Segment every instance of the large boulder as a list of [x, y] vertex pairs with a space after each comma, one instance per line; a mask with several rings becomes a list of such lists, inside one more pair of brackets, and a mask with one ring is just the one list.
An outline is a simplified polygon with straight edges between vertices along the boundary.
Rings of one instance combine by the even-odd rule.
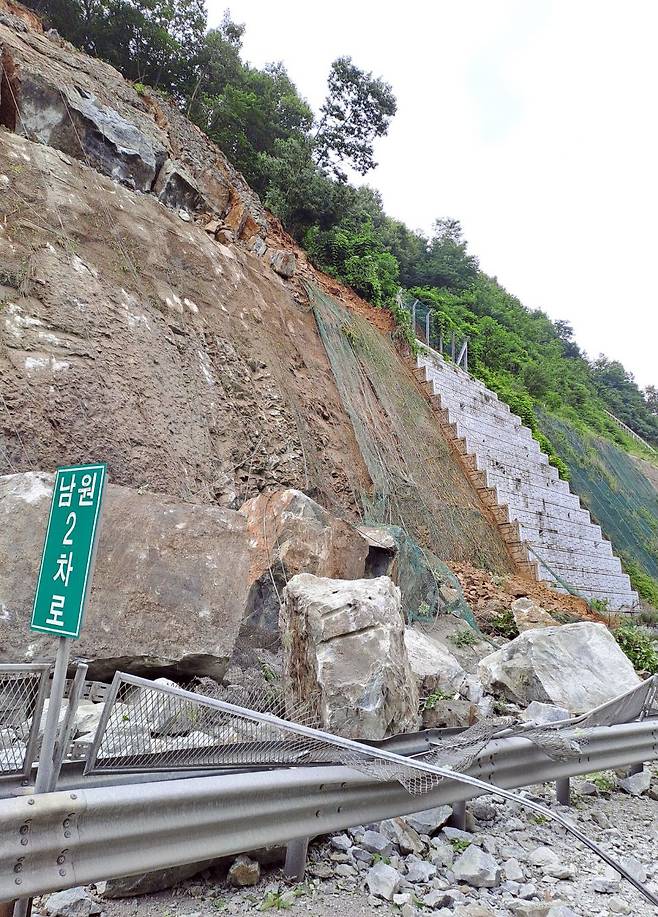
[[513, 702], [526, 706], [533, 701], [553, 704], [565, 708], [574, 714], [585, 712], [637, 686], [641, 682], [631, 664], [605, 625], [591, 622], [583, 622], [568, 625], [528, 630], [499, 650], [484, 658], [479, 664], [479, 673], [484, 686], [492, 692], [501, 694]]
[[418, 723], [418, 692], [405, 647], [399, 590], [388, 577], [351, 581], [323, 578], [301, 573], [294, 577], [285, 589], [281, 617], [286, 695], [292, 702], [310, 704], [324, 729], [345, 737], [376, 740], [395, 733], [415, 728]]
[[[91, 599], [80, 639], [73, 643], [73, 656], [91, 660], [90, 678], [105, 679], [118, 669], [146, 674], [150, 671], [187, 677], [196, 674], [222, 679], [243, 617], [249, 582], [249, 537], [244, 515], [212, 506], [188, 504], [163, 496], [109, 484], [106, 492]], [[56, 639], [29, 631], [29, 626], [53, 484], [53, 475], [31, 472], [0, 477], [0, 659], [9, 663], [52, 658]]]
[[280, 647], [279, 624], [280, 599], [287, 582], [299, 572], [334, 578], [359, 579], [365, 575], [368, 545], [352, 525], [334, 516], [301, 491], [289, 488], [279, 491], [264, 493], [246, 502], [239, 511], [246, 516], [251, 556], [250, 565], [250, 587], [245, 615], [236, 645], [233, 663], [241, 668], [252, 666], [255, 652], [260, 649], [277, 652]]
[[421, 696], [425, 696], [433, 691], [439, 690], [449, 693], [457, 692], [463, 684], [466, 677], [465, 671], [453, 655], [443, 644], [417, 629], [407, 626], [405, 630], [404, 639], [410, 665], [413, 673], [416, 678]]

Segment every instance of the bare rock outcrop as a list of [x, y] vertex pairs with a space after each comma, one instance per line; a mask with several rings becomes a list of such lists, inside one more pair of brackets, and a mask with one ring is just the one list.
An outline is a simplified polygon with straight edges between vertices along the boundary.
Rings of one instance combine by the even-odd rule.
[[641, 682], [630, 661], [622, 651], [605, 625], [591, 622], [584, 622], [554, 627], [545, 627], [526, 631], [499, 650], [484, 658], [479, 664], [479, 674], [485, 688], [493, 693], [499, 693], [516, 703], [525, 706], [535, 701], [557, 705], [574, 714], [585, 712], [637, 686]]
[[406, 653], [399, 590], [388, 577], [351, 581], [322, 578], [300, 573], [286, 587], [281, 615], [286, 694], [293, 702], [310, 704], [325, 730], [350, 738], [381, 739], [388, 735], [415, 728], [418, 723], [418, 692]]
[[[248, 531], [244, 515], [217, 507], [183, 503], [174, 499], [110, 484], [107, 490], [91, 599], [80, 639], [74, 642], [73, 656], [92, 660], [89, 677], [100, 679], [110, 677], [116, 668], [139, 673], [169, 673], [184, 678], [197, 674], [222, 679], [243, 617], [249, 580]], [[0, 477], [0, 659], [10, 662], [29, 661], [54, 656], [54, 639], [28, 630], [52, 489], [52, 474], [26, 473]]]

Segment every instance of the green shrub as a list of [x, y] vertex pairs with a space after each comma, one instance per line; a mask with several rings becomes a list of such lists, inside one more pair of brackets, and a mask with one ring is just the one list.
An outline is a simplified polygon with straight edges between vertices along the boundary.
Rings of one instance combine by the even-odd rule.
[[470, 628], [465, 628], [450, 635], [448, 639], [457, 647], [464, 647], [471, 646], [478, 642], [479, 638], [475, 631]]
[[503, 637], [509, 639], [513, 639], [519, 636], [519, 631], [515, 620], [511, 610], [506, 610], [493, 616], [489, 621], [488, 628], [489, 632]]
[[631, 623], [627, 622], [619, 626], [614, 632], [614, 637], [621, 648], [638, 672], [645, 672], [651, 675], [658, 674], [658, 646], [651, 636]]

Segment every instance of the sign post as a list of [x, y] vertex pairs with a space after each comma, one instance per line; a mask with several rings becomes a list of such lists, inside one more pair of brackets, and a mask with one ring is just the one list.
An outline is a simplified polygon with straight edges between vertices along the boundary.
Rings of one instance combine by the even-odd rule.
[[56, 476], [30, 627], [33, 631], [55, 635], [59, 638], [54, 672], [35, 785], [35, 793], [47, 792], [53, 788], [53, 757], [70, 653], [70, 639], [79, 638], [91, 584], [99, 524], [106, 477], [106, 466], [102, 464], [58, 468]]

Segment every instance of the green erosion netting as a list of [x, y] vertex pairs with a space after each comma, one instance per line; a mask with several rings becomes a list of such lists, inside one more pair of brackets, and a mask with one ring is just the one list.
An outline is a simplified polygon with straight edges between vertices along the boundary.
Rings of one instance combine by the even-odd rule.
[[628, 573], [633, 565], [637, 565], [652, 578], [658, 579], [658, 491], [642, 473], [632, 457], [610, 442], [595, 436], [583, 434], [566, 422], [544, 412], [538, 412], [541, 429], [551, 440], [557, 453], [569, 465], [571, 486], [581, 499], [612, 544], [615, 551], [626, 563]]
[[514, 572], [503, 540], [495, 525], [483, 514], [478, 497], [440, 428], [429, 404], [407, 373], [401, 370], [400, 359], [393, 344], [366, 319], [344, 308], [337, 301], [309, 286], [309, 293], [321, 336], [328, 355], [343, 404], [349, 415], [373, 484], [373, 492], [360, 494], [365, 522], [370, 525], [396, 524], [420, 544], [444, 560], [465, 561], [497, 573]]
[[385, 529], [395, 541], [397, 548], [396, 562], [397, 574], [394, 578], [401, 591], [402, 603], [406, 619], [410, 624], [415, 620], [430, 620], [438, 613], [455, 615], [465, 620], [474, 629], [479, 630], [472, 610], [464, 598], [460, 582], [452, 571], [431, 551], [423, 549], [400, 527], [384, 525], [380, 527]]

